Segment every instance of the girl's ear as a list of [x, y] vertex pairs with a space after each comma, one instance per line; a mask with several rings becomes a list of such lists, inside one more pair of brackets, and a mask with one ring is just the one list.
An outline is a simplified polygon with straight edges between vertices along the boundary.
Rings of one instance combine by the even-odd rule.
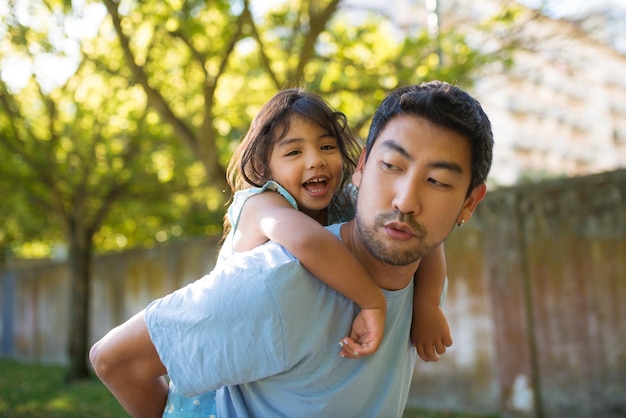
[[366, 152], [365, 148], [364, 148], [361, 153], [356, 167], [354, 172], [352, 176], [352, 184], [356, 187], [358, 188], [360, 186], [360, 182], [362, 178], [363, 171], [365, 163], [365, 158]]

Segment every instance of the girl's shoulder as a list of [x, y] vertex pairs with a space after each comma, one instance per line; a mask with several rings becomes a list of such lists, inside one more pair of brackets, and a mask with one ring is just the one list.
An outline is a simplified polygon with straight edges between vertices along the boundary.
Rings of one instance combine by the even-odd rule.
[[283, 187], [277, 182], [270, 180], [261, 187], [252, 187], [240, 190], [236, 192], [233, 198], [233, 201], [230, 207], [238, 207], [240, 209], [247, 200], [251, 197], [262, 193], [266, 191], [273, 191], [279, 193], [283, 197], [297, 210], [298, 206], [292, 195]]
[[287, 200], [290, 205], [295, 209], [298, 210], [298, 206], [294, 198], [290, 195], [288, 191], [279, 184], [274, 181], [269, 181], [261, 187], [251, 187], [237, 191], [233, 197], [233, 200], [229, 207], [227, 212], [229, 221], [233, 229], [236, 229], [242, 210], [246, 202], [252, 197], [267, 191], [274, 191], [278, 193]]

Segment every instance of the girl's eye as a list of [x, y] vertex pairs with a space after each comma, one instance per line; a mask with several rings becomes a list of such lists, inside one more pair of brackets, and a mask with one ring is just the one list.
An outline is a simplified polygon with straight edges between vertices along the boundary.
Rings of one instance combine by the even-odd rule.
[[299, 154], [301, 152], [297, 150], [293, 150], [285, 154], [287, 156], [294, 156]]
[[337, 149], [337, 146], [329, 144], [328, 145], [324, 145], [319, 148], [323, 151], [331, 151]]

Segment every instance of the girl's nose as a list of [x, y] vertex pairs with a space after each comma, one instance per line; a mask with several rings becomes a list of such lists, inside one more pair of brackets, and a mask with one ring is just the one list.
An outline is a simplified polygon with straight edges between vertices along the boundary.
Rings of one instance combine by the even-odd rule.
[[308, 159], [308, 167], [311, 168], [316, 168], [323, 167], [326, 165], [326, 161], [323, 155], [319, 153], [315, 152], [316, 153], [311, 153], [311, 154]]

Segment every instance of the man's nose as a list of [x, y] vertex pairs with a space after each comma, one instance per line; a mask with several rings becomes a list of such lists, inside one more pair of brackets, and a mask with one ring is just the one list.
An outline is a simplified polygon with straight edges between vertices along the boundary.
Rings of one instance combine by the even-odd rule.
[[400, 182], [396, 185], [394, 198], [392, 202], [394, 209], [406, 214], [415, 215], [421, 211], [421, 202], [419, 188], [413, 183], [406, 181], [404, 182]]

